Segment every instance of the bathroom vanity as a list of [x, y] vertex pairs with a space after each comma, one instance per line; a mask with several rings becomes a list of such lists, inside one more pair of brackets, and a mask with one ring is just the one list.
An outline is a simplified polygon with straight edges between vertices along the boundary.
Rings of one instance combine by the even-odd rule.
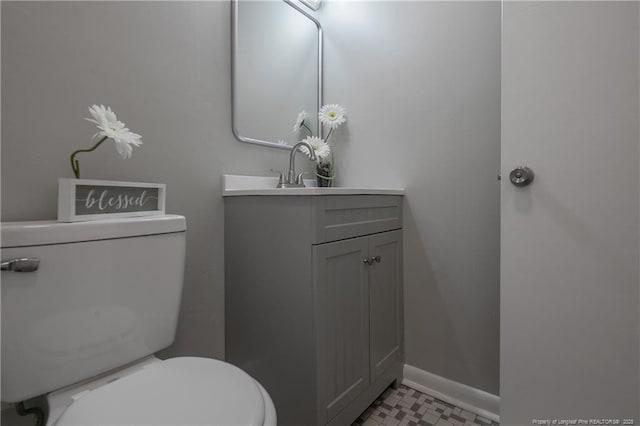
[[242, 368], [263, 384], [275, 402], [279, 425], [350, 425], [385, 388], [401, 379], [403, 362], [402, 281], [402, 190], [341, 188], [253, 189], [249, 188], [223, 190], [225, 198], [225, 262], [226, 360]]

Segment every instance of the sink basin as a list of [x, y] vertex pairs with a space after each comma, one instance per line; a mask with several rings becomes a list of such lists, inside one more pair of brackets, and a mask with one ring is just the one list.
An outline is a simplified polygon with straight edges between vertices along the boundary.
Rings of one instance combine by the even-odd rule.
[[232, 196], [263, 195], [370, 195], [404, 195], [404, 189], [396, 188], [367, 188], [345, 187], [317, 187], [316, 179], [303, 179], [306, 187], [302, 188], [277, 188], [279, 178], [275, 177], [233, 175], [223, 175], [223, 184], [222, 193], [223, 197]]

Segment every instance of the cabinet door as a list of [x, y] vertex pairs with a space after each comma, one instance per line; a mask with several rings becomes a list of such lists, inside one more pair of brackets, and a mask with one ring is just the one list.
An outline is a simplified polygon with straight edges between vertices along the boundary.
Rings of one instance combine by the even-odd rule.
[[364, 237], [313, 246], [314, 262], [314, 288], [316, 300], [316, 317], [318, 373], [319, 423], [323, 424], [329, 421], [360, 394], [369, 385], [369, 310], [368, 265], [363, 262], [368, 253], [368, 238]]
[[401, 353], [401, 337], [402, 329], [401, 312], [402, 293], [401, 295], [402, 265], [401, 257], [402, 239], [401, 230], [382, 233], [372, 236], [369, 241], [369, 256], [375, 260], [370, 268], [370, 321], [371, 381], [373, 381], [392, 364], [400, 361]]

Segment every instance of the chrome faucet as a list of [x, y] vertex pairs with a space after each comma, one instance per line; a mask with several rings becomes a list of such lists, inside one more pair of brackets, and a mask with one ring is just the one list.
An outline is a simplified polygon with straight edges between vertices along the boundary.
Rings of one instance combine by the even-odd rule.
[[293, 146], [290, 153], [289, 168], [286, 179], [285, 179], [281, 172], [280, 174], [280, 180], [277, 188], [294, 188], [305, 187], [302, 177], [304, 173], [304, 171], [296, 175], [295, 168], [295, 155], [301, 146], [305, 146], [309, 150], [310, 154], [310, 159], [315, 162], [316, 158], [315, 153], [313, 148], [308, 142], [304, 141], [300, 141]]

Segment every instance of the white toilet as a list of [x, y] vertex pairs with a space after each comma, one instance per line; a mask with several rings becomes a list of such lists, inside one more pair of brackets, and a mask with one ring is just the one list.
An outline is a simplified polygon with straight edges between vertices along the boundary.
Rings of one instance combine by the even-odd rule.
[[[12, 404], [46, 394], [48, 416], [45, 425], [70, 426], [107, 425], [276, 425], [276, 415], [273, 402], [263, 387], [243, 371], [227, 363], [207, 358], [181, 357], [161, 361], [151, 355], [170, 345], [174, 341], [183, 280], [185, 251], [185, 218], [180, 215], [157, 216], [71, 223], [48, 221], [2, 223], [2, 262], [2, 306], [2, 369], [1, 400]], [[38, 259], [38, 270], [18, 273], [18, 269], [33, 269], [33, 262], [3, 263], [16, 259]]]

